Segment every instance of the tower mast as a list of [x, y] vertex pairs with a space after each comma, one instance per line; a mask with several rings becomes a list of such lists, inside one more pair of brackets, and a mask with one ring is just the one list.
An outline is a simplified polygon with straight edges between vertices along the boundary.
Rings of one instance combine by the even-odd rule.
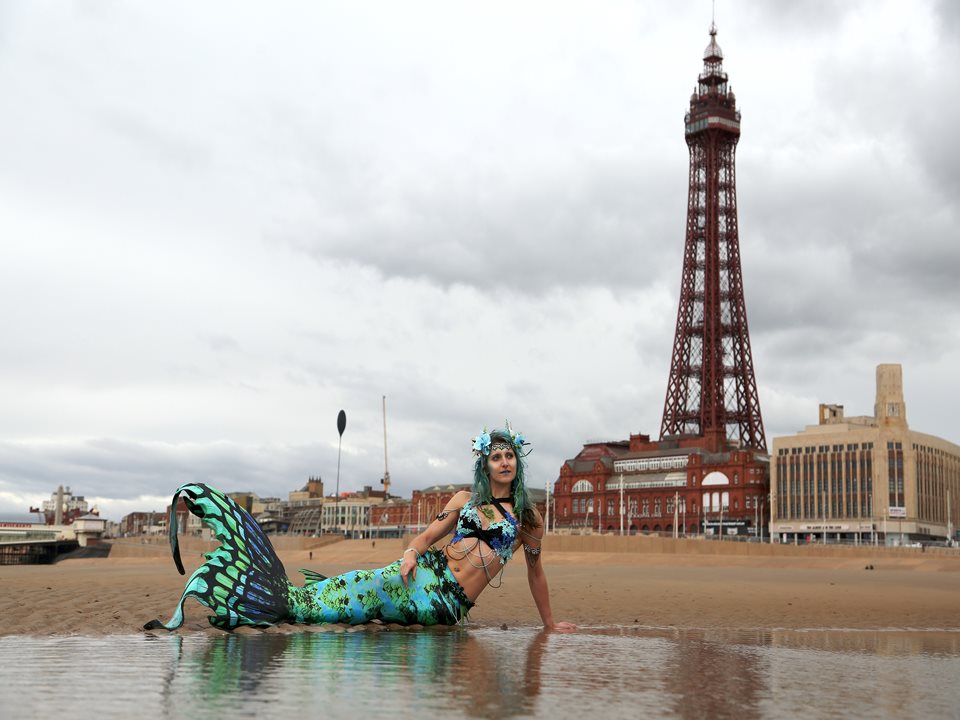
[[749, 339], [740, 262], [735, 175], [735, 152], [740, 134], [740, 114], [722, 66], [723, 54], [716, 41], [717, 27], [711, 23], [709, 44], [704, 52], [703, 66], [685, 118], [685, 133], [690, 159], [687, 221], [679, 308], [661, 429], [661, 440], [670, 435], [703, 436], [708, 450], [721, 451], [730, 444], [766, 451], [766, 445]]
[[384, 488], [384, 496], [386, 500], [389, 496], [390, 476], [388, 468], [387, 445], [386, 407], [386, 398], [384, 394], [382, 397], [384, 444], [384, 475], [382, 481]]

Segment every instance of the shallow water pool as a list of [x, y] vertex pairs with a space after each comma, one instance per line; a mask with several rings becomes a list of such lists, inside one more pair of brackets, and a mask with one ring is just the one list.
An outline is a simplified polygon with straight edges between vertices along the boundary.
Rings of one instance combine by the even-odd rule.
[[960, 633], [944, 631], [848, 631], [840, 630], [728, 631], [657, 628], [586, 627], [574, 634], [547, 634], [533, 628], [488, 628], [239, 634], [186, 634], [83, 637], [0, 637], [0, 718], [31, 717], [75, 711], [102, 717], [189, 717], [210, 718], [301, 714], [329, 718], [390, 717], [626, 717], [651, 716], [693, 718], [960, 717]]

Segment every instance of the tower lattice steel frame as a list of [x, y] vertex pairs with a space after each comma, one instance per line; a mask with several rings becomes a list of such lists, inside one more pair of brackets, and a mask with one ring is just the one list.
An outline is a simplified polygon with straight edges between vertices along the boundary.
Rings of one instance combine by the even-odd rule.
[[738, 231], [735, 172], [735, 152], [740, 133], [740, 114], [722, 66], [722, 52], [716, 42], [716, 26], [710, 26], [710, 42], [705, 51], [703, 69], [685, 117], [686, 139], [690, 156], [687, 222], [679, 308], [661, 429], [661, 439], [671, 435], [692, 435], [706, 437], [709, 449], [721, 450], [730, 442], [744, 447], [767, 450], [753, 365], [743, 290]]

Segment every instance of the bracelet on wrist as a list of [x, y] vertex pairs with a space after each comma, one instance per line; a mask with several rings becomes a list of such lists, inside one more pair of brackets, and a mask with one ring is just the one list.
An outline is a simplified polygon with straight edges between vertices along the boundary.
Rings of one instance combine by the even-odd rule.
[[422, 556], [421, 555], [417, 549], [413, 547], [409, 547], [403, 551], [403, 554], [405, 554], [412, 551], [416, 554], [418, 559]]

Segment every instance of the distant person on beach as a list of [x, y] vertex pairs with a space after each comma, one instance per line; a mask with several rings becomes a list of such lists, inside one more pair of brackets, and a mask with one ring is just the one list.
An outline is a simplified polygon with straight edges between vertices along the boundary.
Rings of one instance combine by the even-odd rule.
[[[398, 560], [378, 570], [355, 570], [330, 578], [310, 570], [301, 570], [305, 577], [304, 587], [292, 585], [269, 540], [251, 516], [221, 492], [200, 483], [185, 484], [176, 491], [171, 506], [174, 510], [181, 494], [189, 510], [211, 529], [221, 544], [190, 577], [170, 622], [149, 621], [144, 629], [177, 629], [183, 624], [183, 603], [190, 595], [216, 613], [208, 619], [216, 627], [228, 630], [241, 626], [266, 626], [283, 623], [337, 623], [360, 624], [376, 620], [398, 624], [450, 625], [464, 622], [481, 592], [496, 579], [499, 588], [505, 563], [521, 548], [525, 558], [530, 591], [545, 628], [562, 631], [576, 630], [575, 625], [553, 619], [547, 582], [540, 558], [544, 528], [542, 519], [529, 498], [524, 481], [524, 436], [507, 427], [474, 437], [473, 450], [475, 457], [472, 490], [458, 492], [423, 532], [412, 541]], [[171, 511], [170, 536], [174, 560], [181, 575], [184, 571], [177, 542], [176, 515]], [[452, 532], [454, 537], [441, 549], [432, 546]]]

